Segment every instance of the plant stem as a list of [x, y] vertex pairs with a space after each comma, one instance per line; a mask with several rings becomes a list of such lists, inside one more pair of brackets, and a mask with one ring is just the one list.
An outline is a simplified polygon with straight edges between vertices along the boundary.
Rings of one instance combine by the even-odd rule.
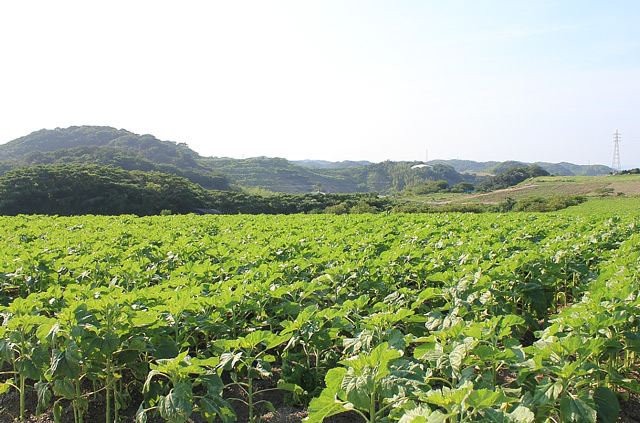
[[26, 377], [22, 375], [20, 375], [20, 419], [23, 420], [25, 419], [25, 387]]
[[74, 408], [77, 409], [77, 423], [83, 423], [83, 414], [81, 409], [80, 408], [80, 403], [79, 401], [81, 397], [80, 384], [80, 380], [78, 377], [75, 381], [76, 389], [76, 399], [74, 400], [75, 406]]
[[253, 411], [253, 395], [252, 378], [248, 377], [248, 400], [249, 418], [249, 422], [252, 423], [254, 422]]
[[106, 423], [110, 423], [111, 422], [110, 417], [111, 419], [110, 411], [111, 413], [111, 404], [110, 387], [111, 383], [110, 378], [111, 371], [110, 367], [111, 361], [110, 363], [110, 358], [107, 359], [106, 368]]
[[370, 423], [374, 423], [376, 419], [376, 408], [375, 397], [375, 393], [372, 393], [370, 397], [370, 408], [369, 412], [370, 416], [369, 421]]

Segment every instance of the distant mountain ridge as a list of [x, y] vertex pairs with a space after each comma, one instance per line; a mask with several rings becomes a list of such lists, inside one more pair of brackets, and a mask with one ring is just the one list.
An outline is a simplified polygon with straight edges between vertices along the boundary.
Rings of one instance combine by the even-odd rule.
[[314, 169], [338, 169], [358, 167], [366, 166], [374, 163], [373, 162], [365, 161], [352, 161], [348, 160], [335, 162], [334, 161], [318, 160], [303, 160], [293, 161], [291, 162], [301, 166]]
[[[262, 158], [239, 159], [203, 157], [183, 143], [159, 140], [151, 135], [138, 135], [123, 129], [100, 126], [73, 126], [71, 127], [37, 131], [0, 146], [0, 174], [16, 168], [65, 163], [119, 167], [126, 170], [156, 171], [183, 177], [208, 189], [231, 190], [241, 187], [260, 188], [275, 192], [296, 194], [320, 191], [331, 193], [378, 192], [387, 193], [414, 188], [426, 183], [443, 180], [451, 187], [462, 182], [477, 184], [492, 174], [497, 174], [508, 170], [515, 166], [529, 166], [529, 163], [511, 161], [507, 162], [478, 162], [467, 160], [434, 160], [427, 162], [430, 166], [413, 168], [419, 161], [373, 163], [366, 161], [349, 161], [333, 162], [322, 160], [289, 161], [281, 158]], [[587, 175], [608, 174], [612, 169], [601, 165], [581, 166], [568, 163], [535, 163], [552, 174], [565, 175]]]
[[443, 164], [452, 166], [458, 172], [479, 172], [493, 174], [497, 174], [505, 172], [514, 167], [528, 167], [534, 163], [553, 175], [566, 176], [591, 176], [604, 175], [610, 173], [613, 169], [607, 166], [598, 164], [592, 165], [578, 165], [566, 162], [557, 163], [541, 162], [530, 162], [510, 161], [500, 162], [496, 161], [480, 162], [465, 160], [451, 159], [453, 160], [432, 160], [426, 163], [433, 164]]

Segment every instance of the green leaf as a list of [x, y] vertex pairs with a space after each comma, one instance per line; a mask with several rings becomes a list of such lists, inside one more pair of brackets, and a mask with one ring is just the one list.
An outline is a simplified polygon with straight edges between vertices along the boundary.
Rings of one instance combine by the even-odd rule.
[[540, 382], [536, 387], [532, 401], [535, 405], [550, 403], [555, 402], [562, 392], [563, 388], [562, 384], [559, 382], [555, 382], [551, 381], [547, 378], [543, 378]]
[[169, 359], [175, 357], [179, 354], [179, 345], [176, 345], [173, 340], [169, 339], [159, 338], [153, 340], [155, 350], [153, 355], [158, 359]]
[[39, 381], [35, 383], [34, 388], [36, 389], [38, 400], [36, 411], [36, 416], [39, 416], [49, 405], [52, 395], [51, 391], [49, 389], [49, 384], [43, 381]]
[[57, 334], [60, 329], [59, 323], [54, 319], [50, 319], [50, 321], [41, 324], [36, 331], [36, 337], [43, 343], [46, 341], [52, 344]]
[[396, 350], [404, 352], [406, 348], [406, 344], [404, 334], [400, 331], [394, 328], [390, 333], [388, 342], [390, 347]]
[[330, 392], [329, 388], [325, 388], [321, 393], [320, 396], [312, 399], [307, 410], [309, 415], [303, 421], [310, 423], [322, 423], [326, 418], [349, 410], [345, 407], [345, 403], [340, 401], [336, 400], [335, 393]]
[[482, 411], [482, 413], [485, 421], [488, 423], [508, 423], [508, 420], [506, 416], [504, 411], [494, 409], [488, 408]]
[[213, 373], [209, 374], [202, 375], [198, 378], [202, 381], [203, 386], [205, 386], [207, 390], [210, 394], [221, 394], [224, 388], [224, 383], [218, 374]]
[[60, 380], [55, 380], [53, 388], [54, 393], [59, 396], [63, 397], [66, 399], [74, 399], [75, 395], [75, 386], [71, 380], [67, 379]]
[[337, 367], [329, 370], [325, 376], [325, 383], [327, 388], [337, 394], [340, 391], [343, 379], [347, 372], [347, 369], [342, 367]]
[[69, 344], [66, 349], [54, 355], [52, 362], [51, 369], [54, 376], [65, 377], [73, 379], [79, 378], [80, 370], [80, 361], [81, 359], [80, 352], [76, 344], [72, 340]]
[[11, 386], [9, 383], [5, 382], [1, 383], [0, 384], [0, 395], [8, 391], [11, 387]]
[[220, 361], [218, 367], [226, 370], [230, 370], [234, 368], [241, 361], [243, 354], [242, 352], [233, 353], [227, 352], [220, 355]]
[[408, 392], [421, 390], [423, 391], [428, 389], [423, 364], [412, 360], [402, 359], [398, 359], [389, 364], [390, 374], [378, 381], [379, 385], [376, 389], [376, 392], [386, 398], [390, 398], [398, 396], [400, 400]]
[[399, 421], [399, 423], [426, 423], [428, 417], [432, 414], [431, 409], [427, 406], [421, 404], [414, 408], [405, 411]]
[[208, 422], [213, 422], [217, 416], [224, 423], [234, 422], [236, 418], [235, 412], [228, 402], [218, 395], [207, 394], [207, 395], [201, 398], [199, 402], [199, 410]]
[[192, 364], [201, 367], [209, 367], [214, 368], [219, 365], [220, 361], [221, 360], [217, 357], [213, 356], [205, 359], [196, 358], [192, 358], [191, 361]]
[[444, 387], [442, 389], [432, 390], [426, 393], [426, 397], [423, 399], [428, 403], [443, 407], [446, 411], [450, 413], [460, 408], [464, 402], [469, 393], [474, 388], [471, 382], [467, 381], [461, 386], [455, 389]]
[[528, 408], [521, 405], [507, 415], [510, 423], [533, 423], [535, 419], [535, 414]]
[[145, 410], [142, 403], [141, 403], [136, 413], [136, 423], [146, 423], [147, 421], [146, 411]]
[[596, 423], [597, 416], [596, 409], [579, 398], [574, 398], [570, 396], [565, 396], [560, 403], [560, 407], [565, 420], [574, 423]]
[[473, 353], [478, 356], [479, 359], [483, 361], [488, 362], [492, 361], [501, 355], [499, 350], [490, 345], [483, 344], [479, 344], [474, 348]]
[[275, 347], [287, 341], [291, 338], [291, 334], [278, 335], [269, 331], [259, 330], [250, 333], [244, 337], [239, 339], [239, 347], [245, 350], [254, 349], [259, 343], [264, 343], [267, 350]]
[[268, 378], [271, 374], [271, 364], [261, 359], [256, 359], [252, 368], [249, 369], [248, 374], [249, 377], [255, 377]]
[[158, 403], [158, 410], [161, 416], [173, 423], [178, 423], [185, 422], [190, 416], [193, 410], [193, 397], [190, 383], [185, 382], [180, 382], [173, 388], [167, 396], [161, 397]]
[[60, 400], [59, 400], [54, 403], [53, 411], [54, 417], [54, 422], [56, 423], [61, 423], [62, 405], [60, 404]]
[[472, 390], [466, 399], [466, 404], [479, 410], [501, 404], [517, 402], [518, 398], [509, 397], [504, 394], [501, 390], [495, 391], [487, 389]]
[[120, 340], [118, 336], [112, 333], [108, 333], [103, 336], [99, 336], [95, 337], [89, 341], [89, 348], [98, 351], [104, 355], [110, 355], [118, 349], [120, 345]]
[[597, 414], [597, 423], [615, 423], [618, 419], [620, 411], [620, 406], [616, 396], [609, 388], [601, 386], [594, 390], [593, 397]]
[[7, 362], [11, 361], [12, 353], [11, 342], [9, 342], [9, 340], [0, 338], [0, 364], [3, 360]]
[[434, 342], [426, 342], [417, 346], [414, 350], [414, 357], [419, 360], [437, 361], [439, 357], [443, 355], [442, 349], [440, 345]]
[[276, 385], [277, 389], [283, 390], [297, 394], [303, 394], [304, 392], [303, 388], [298, 385], [294, 383], [288, 383], [284, 380], [283, 379], [279, 379]]
[[362, 374], [355, 374], [353, 368], [348, 369], [348, 372], [344, 376], [341, 387], [345, 392], [347, 401], [351, 402], [356, 408], [360, 409], [369, 410], [370, 398], [375, 392], [375, 375], [372, 368], [367, 367], [363, 369]]

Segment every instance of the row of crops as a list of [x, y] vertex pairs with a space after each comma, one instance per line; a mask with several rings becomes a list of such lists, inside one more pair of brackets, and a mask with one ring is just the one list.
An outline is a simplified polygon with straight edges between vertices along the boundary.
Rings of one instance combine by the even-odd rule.
[[0, 216], [0, 323], [0, 395], [20, 395], [20, 409], [3, 411], [18, 419], [25, 419], [25, 396], [36, 393], [39, 413], [48, 410], [59, 421], [64, 407], [71, 407], [75, 422], [84, 422], [89, 402], [98, 397], [106, 402], [106, 422], [134, 418], [123, 410], [137, 408], [137, 422], [159, 417], [169, 422], [184, 422], [197, 415], [207, 420], [234, 421], [239, 405], [248, 409], [248, 421], [258, 421], [265, 407], [262, 390], [276, 389], [292, 403], [307, 407], [309, 423], [348, 411], [368, 421], [433, 422], [614, 422], [629, 392], [640, 392], [640, 385], [634, 377], [640, 348], [639, 307], [640, 220], [635, 217], [581, 217], [562, 215], [488, 214], [482, 215], [444, 214], [440, 215], [258, 216], [74, 217]]

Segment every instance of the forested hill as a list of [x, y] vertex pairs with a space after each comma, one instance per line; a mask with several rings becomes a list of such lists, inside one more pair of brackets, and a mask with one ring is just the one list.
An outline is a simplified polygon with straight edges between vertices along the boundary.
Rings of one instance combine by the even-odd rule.
[[122, 129], [96, 126], [82, 126], [38, 131], [0, 146], [0, 174], [12, 169], [42, 165], [68, 164], [114, 166], [125, 170], [156, 171], [186, 178], [208, 189], [231, 190], [231, 182], [227, 177], [208, 168], [200, 163], [200, 155], [183, 144], [159, 140], [151, 135], [138, 135]]
[[176, 143], [168, 141], [161, 141], [151, 135], [138, 135], [125, 130], [108, 127], [92, 126], [74, 126], [67, 128], [57, 128], [53, 130], [40, 130], [0, 146], [0, 160], [21, 158], [28, 153], [35, 151], [46, 152], [83, 146], [101, 146], [110, 147], [137, 152], [155, 163], [173, 164], [181, 168], [191, 168], [196, 169], [200, 167], [195, 159], [201, 157], [184, 143]]

